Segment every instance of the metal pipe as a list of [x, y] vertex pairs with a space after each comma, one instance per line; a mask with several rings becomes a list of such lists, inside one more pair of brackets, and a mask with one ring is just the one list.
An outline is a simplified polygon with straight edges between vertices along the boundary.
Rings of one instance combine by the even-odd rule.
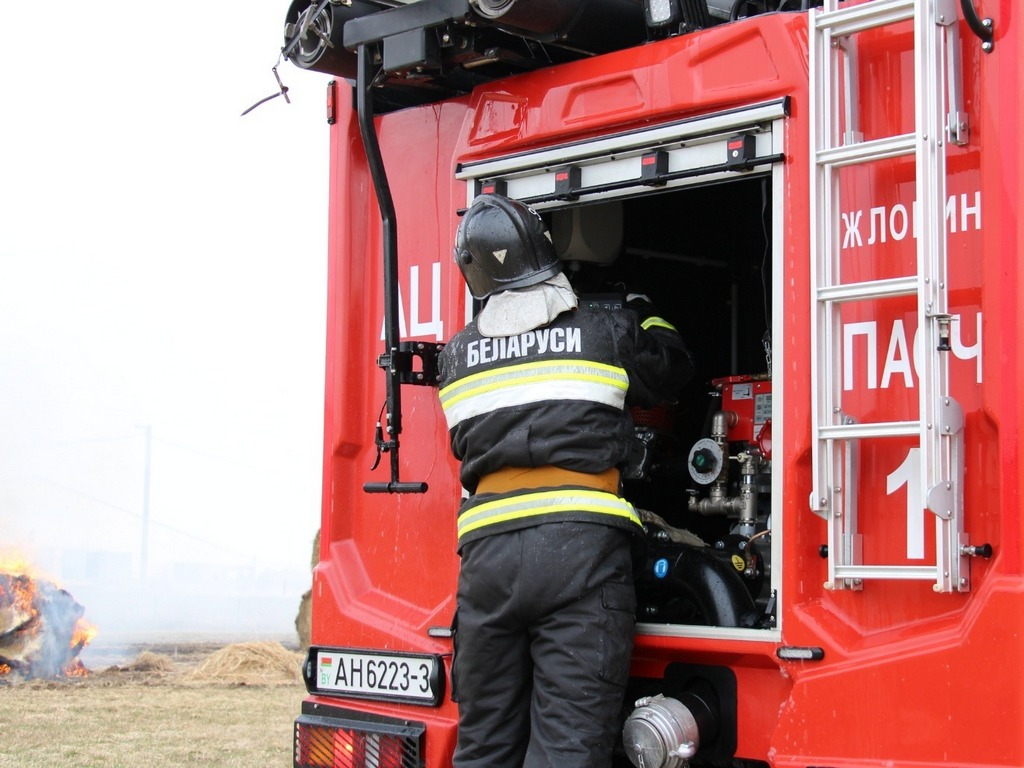
[[[397, 310], [398, 301], [397, 246], [396, 212], [373, 121], [371, 62], [371, 51], [369, 45], [363, 44], [358, 49], [357, 112], [360, 131], [382, 222], [385, 302], [385, 320], [384, 325], [386, 354], [392, 356], [396, 353], [399, 334]], [[388, 435], [394, 442], [392, 460], [393, 466], [397, 458], [398, 436], [401, 431], [401, 394], [396, 377], [389, 375], [387, 381], [388, 415]]]
[[385, 303], [385, 352], [380, 361], [386, 372], [386, 425], [387, 439], [380, 444], [381, 450], [389, 452], [391, 481], [387, 483], [364, 483], [364, 490], [368, 492], [406, 493], [421, 493], [426, 491], [427, 483], [403, 483], [399, 481], [399, 435], [401, 431], [401, 382], [398, 368], [399, 322], [398, 244], [395, 208], [373, 122], [372, 88], [373, 84], [371, 50], [369, 44], [358, 45], [357, 92], [357, 116], [365, 152], [382, 221]]

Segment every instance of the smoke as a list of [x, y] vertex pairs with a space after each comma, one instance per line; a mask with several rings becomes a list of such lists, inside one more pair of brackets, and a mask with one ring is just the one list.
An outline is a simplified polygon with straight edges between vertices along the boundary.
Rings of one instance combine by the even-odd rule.
[[[182, 56], [182, 51], [202, 49], [204, 31], [185, 13], [165, 13], [153, 5], [107, 18], [80, 4], [68, 5], [48, 41], [48, 55], [40, 58], [29, 39], [10, 39], [9, 55], [36, 63], [9, 85], [8, 98], [20, 108], [6, 122], [0, 157], [5, 182], [0, 189], [0, 444], [0, 550], [19, 552], [74, 596], [100, 634], [81, 655], [86, 659], [102, 645], [147, 636], [289, 637], [302, 593], [309, 588], [309, 546], [319, 520], [323, 406], [328, 146], [322, 127], [324, 79], [283, 69], [292, 104], [278, 100], [241, 119], [238, 112], [275, 87], [271, 67], [278, 57], [286, 3], [259, 0], [240, 15], [229, 5], [210, 7], [209, 24], [231, 24], [232, 38], [205, 57]], [[121, 57], [94, 40], [130, 38], [146, 28], [146, 67], [125, 67]], [[101, 89], [53, 89], [85, 59]], [[0, 3], [0, 29], [17, 23], [15, 6]], [[175, 105], [164, 120], [151, 120], [156, 103]], [[66, 131], [66, 115], [76, 115], [76, 130]]]

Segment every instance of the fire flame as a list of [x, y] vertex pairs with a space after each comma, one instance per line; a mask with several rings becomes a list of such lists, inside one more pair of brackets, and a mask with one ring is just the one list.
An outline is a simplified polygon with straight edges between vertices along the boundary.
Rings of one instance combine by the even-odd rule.
[[76, 623], [72, 636], [71, 645], [74, 648], [83, 648], [89, 644], [98, 634], [98, 629], [85, 619], [80, 618]]
[[77, 657], [79, 653], [97, 634], [96, 627], [81, 617], [84, 610], [70, 594], [39, 574], [25, 558], [18, 556], [0, 556], [0, 681], [17, 677], [82, 677], [89, 672]]
[[33, 574], [34, 570], [28, 560], [22, 556], [10, 553], [6, 554], [0, 553], [0, 572], [12, 575]]

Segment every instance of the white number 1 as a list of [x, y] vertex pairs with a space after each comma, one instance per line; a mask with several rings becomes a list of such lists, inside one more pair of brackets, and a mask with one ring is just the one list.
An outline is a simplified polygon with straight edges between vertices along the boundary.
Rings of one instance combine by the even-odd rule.
[[906, 555], [908, 559], [922, 559], [924, 555], [924, 512], [920, 490], [920, 448], [911, 448], [902, 464], [887, 477], [887, 492], [890, 496], [906, 484], [907, 490], [907, 548]]

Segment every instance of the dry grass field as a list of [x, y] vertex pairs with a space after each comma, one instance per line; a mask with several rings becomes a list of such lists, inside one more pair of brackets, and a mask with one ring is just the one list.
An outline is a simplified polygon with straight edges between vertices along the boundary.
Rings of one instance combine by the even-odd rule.
[[177, 768], [193, 765], [209, 768], [263, 768], [291, 766], [292, 724], [305, 694], [299, 671], [301, 656], [276, 642], [220, 646], [199, 644], [142, 648], [132, 662], [61, 681], [34, 681], [0, 684], [0, 768]]

